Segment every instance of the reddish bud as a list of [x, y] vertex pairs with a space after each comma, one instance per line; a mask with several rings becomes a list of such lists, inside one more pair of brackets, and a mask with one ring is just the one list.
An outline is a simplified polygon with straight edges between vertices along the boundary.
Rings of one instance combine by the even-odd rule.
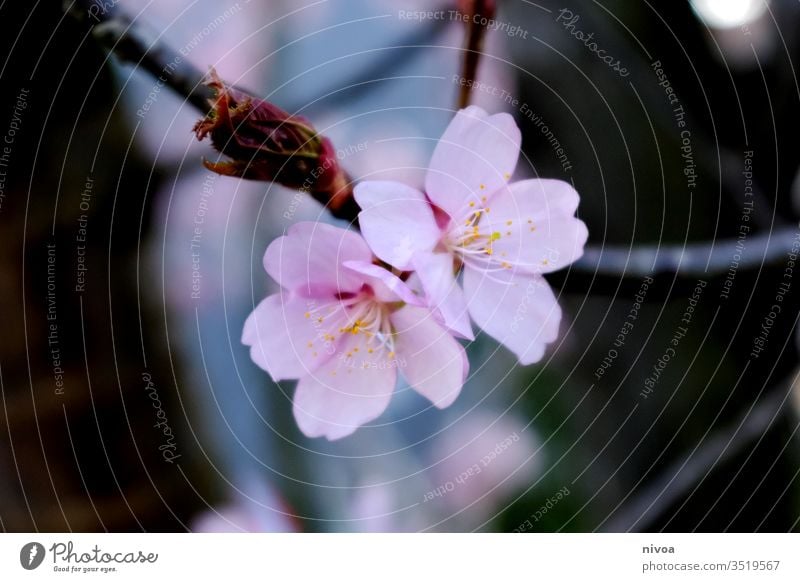
[[199, 141], [210, 135], [213, 147], [231, 160], [218, 162], [202, 161], [207, 168], [219, 174], [254, 180], [273, 181], [288, 187], [308, 192], [328, 207], [334, 215], [347, 218], [354, 205], [350, 181], [339, 165], [334, 147], [328, 139], [318, 134], [309, 121], [302, 117], [292, 115], [267, 101], [255, 98], [224, 83], [212, 68], [206, 84], [214, 90], [215, 95], [210, 101], [212, 111], [195, 125], [194, 131]]

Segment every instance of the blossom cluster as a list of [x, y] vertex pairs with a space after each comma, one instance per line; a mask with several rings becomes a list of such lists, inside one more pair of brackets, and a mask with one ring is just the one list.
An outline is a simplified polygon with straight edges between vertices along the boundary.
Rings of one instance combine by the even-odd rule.
[[567, 182], [535, 178], [511, 182], [520, 152], [521, 133], [510, 114], [491, 115], [473, 105], [458, 112], [436, 146], [425, 179], [424, 192], [394, 181], [361, 181], [354, 188], [360, 231], [311, 222], [298, 223], [269, 245], [263, 260], [266, 271], [282, 289], [260, 302], [245, 323], [242, 340], [250, 349], [251, 358], [275, 380], [298, 380], [293, 402], [294, 417], [303, 433], [310, 437], [342, 438], [379, 417], [387, 407], [400, 375], [408, 385], [440, 409], [454, 403], [467, 377], [470, 364], [460, 340], [474, 340], [476, 327], [505, 346], [524, 366], [539, 361], [558, 334], [562, 310], [543, 275], [566, 266], [581, 256], [588, 235], [584, 223], [575, 216], [580, 197]]

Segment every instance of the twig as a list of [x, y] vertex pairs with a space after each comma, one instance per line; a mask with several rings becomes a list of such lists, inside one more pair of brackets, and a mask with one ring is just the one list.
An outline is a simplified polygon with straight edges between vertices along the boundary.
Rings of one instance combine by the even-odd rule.
[[146, 40], [148, 36], [139, 25], [120, 13], [116, 12], [114, 6], [98, 8], [98, 4], [91, 0], [76, 0], [66, 7], [70, 15], [93, 26], [92, 35], [103, 47], [123, 61], [144, 69], [205, 114], [210, 110], [209, 99], [213, 96], [211, 91], [203, 82], [205, 74], [193, 65], [175, 50], [163, 43], [153, 40]]
[[[67, 10], [73, 16], [94, 26], [93, 35], [102, 46], [121, 60], [141, 67], [157, 78], [204, 114], [210, 110], [208, 99], [212, 98], [212, 93], [203, 82], [207, 73], [195, 67], [177, 52], [163, 42], [145, 40], [149, 35], [138, 25], [113, 7], [106, 10], [91, 9], [99, 4], [92, 0], [66, 0]], [[342, 101], [352, 101], [356, 93], [368, 91], [376, 86], [375, 79], [384, 75], [388, 69], [398, 64], [397, 51], [388, 51], [368, 67], [360, 70], [350, 78], [343, 79], [339, 84], [343, 87], [349, 87], [348, 91], [325, 91], [326, 98], [322, 101], [315, 99], [307, 100], [311, 105], [295, 103], [284, 104], [283, 108], [291, 112], [303, 109], [303, 115], [307, 116], [323, 105], [329, 108]], [[447, 28], [444, 20], [433, 20], [422, 27], [416, 27], [408, 37], [400, 40], [398, 48], [405, 49], [404, 56], [408, 57], [414, 53], [428, 48], [435, 38]], [[242, 90], [251, 94], [255, 92]]]
[[788, 394], [793, 388], [792, 380], [780, 384], [757, 404], [705, 442], [698, 450], [691, 452], [688, 456], [677, 460], [661, 473], [660, 477], [634, 497], [617, 517], [607, 522], [602, 530], [611, 532], [632, 531], [649, 531], [666, 510], [688, 493], [693, 486], [715, 466], [721, 466], [741, 452], [744, 448], [766, 432], [784, 410]]
[[495, 0], [465, 0], [468, 7], [464, 12], [467, 31], [461, 75], [461, 79], [458, 103], [459, 108], [465, 108], [469, 104], [471, 88], [476, 77], [484, 42], [487, 26], [483, 23], [493, 19], [496, 9]]
[[[205, 74], [163, 43], [145, 41], [146, 36], [137, 25], [112, 9], [99, 11], [94, 0], [76, 0], [68, 5], [69, 13], [94, 25], [93, 34], [101, 44], [124, 61], [136, 64], [163, 81], [165, 85], [180, 95], [204, 114], [208, 112], [211, 92], [203, 82]], [[625, 277], [637, 277], [663, 272], [671, 272], [681, 276], [696, 276], [722, 274], [732, 267], [738, 240], [725, 240], [714, 243], [698, 242], [683, 246], [671, 245], [622, 247], [588, 245], [583, 257], [573, 265], [573, 269], [602, 276]], [[788, 253], [798, 234], [797, 227], [786, 227], [764, 234], [750, 236], [746, 241], [738, 269], [755, 268], [762, 264], [775, 262]], [[471, 17], [462, 75], [472, 78], [476, 73], [485, 27], [474, 24]], [[493, 0], [474, 0], [471, 13], [491, 17], [494, 5]], [[460, 97], [462, 106], [469, 102], [469, 88]], [[434, 34], [442, 28], [433, 27], [425, 31], [426, 35]], [[408, 45], [418, 44], [418, 39]]]
[[[800, 231], [797, 226], [786, 226], [767, 233], [750, 236], [742, 241], [730, 239], [715, 241], [713, 245], [709, 242], [696, 242], [685, 245], [668, 245], [623, 247], [618, 245], [587, 246], [583, 257], [571, 267], [576, 270], [610, 276], [638, 277], [665, 272], [675, 273], [680, 276], [711, 276], [723, 274], [738, 265], [737, 269], [750, 269], [778, 261], [792, 251], [792, 245], [800, 243]], [[742, 257], [735, 261], [737, 253]]]

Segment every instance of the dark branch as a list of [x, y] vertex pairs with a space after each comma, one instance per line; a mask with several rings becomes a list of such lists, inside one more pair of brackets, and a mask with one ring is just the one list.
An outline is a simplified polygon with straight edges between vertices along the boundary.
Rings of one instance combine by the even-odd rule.
[[466, 19], [466, 35], [461, 77], [458, 105], [459, 109], [469, 106], [471, 88], [476, 77], [485, 38], [487, 27], [483, 22], [487, 22], [495, 17], [496, 5], [495, 0], [465, 0], [468, 7], [464, 12]]
[[785, 405], [792, 389], [795, 377], [774, 387], [773, 391], [723, 429], [703, 442], [699, 447], [664, 470], [660, 477], [647, 486], [624, 506], [624, 510], [604, 525], [603, 531], [617, 532], [628, 531], [650, 531], [657, 521], [666, 516], [666, 512], [698, 485], [712, 469], [723, 465], [767, 432], [785, 410]]
[[[103, 11], [94, 0], [75, 0], [66, 7], [71, 15], [94, 26], [93, 36], [108, 50], [122, 60], [143, 68], [202, 112], [207, 114], [212, 93], [204, 83], [205, 73], [193, 66], [178, 53], [163, 43], [145, 41], [146, 36], [140, 27], [112, 9]], [[671, 272], [683, 276], [706, 276], [725, 273], [732, 267], [737, 248], [737, 240], [724, 240], [713, 243], [699, 242], [682, 245], [634, 246], [630, 247], [589, 245], [582, 259], [573, 265], [574, 270], [602, 276], [618, 277], [637, 277], [664, 272]], [[796, 227], [784, 227], [766, 234], [753, 235], [745, 240], [738, 269], [747, 269], [778, 261], [789, 252], [798, 233]], [[470, 18], [462, 75], [471, 79], [475, 76], [485, 31], [483, 26], [475, 25]], [[473, 0], [471, 12], [489, 17], [495, 3], [491, 0]], [[441, 28], [433, 27], [425, 31], [426, 36], [436, 34]], [[469, 90], [461, 95], [462, 106], [468, 102]], [[355, 79], [352, 84], [359, 84]]]
[[735, 256], [739, 253], [738, 269], [750, 269], [779, 261], [789, 253], [800, 236], [800, 231], [797, 226], [786, 226], [764, 234], [752, 235], [742, 241], [731, 239], [720, 240], [712, 242], [695, 242], [684, 245], [666, 245], [621, 247], [617, 245], [587, 246], [584, 256], [571, 267], [576, 270], [610, 276], [640, 277], [665, 272], [675, 273], [681, 276], [711, 276], [723, 274], [736, 265]]
[[67, 6], [68, 13], [78, 20], [93, 26], [92, 34], [99, 44], [122, 61], [130, 63], [147, 71], [202, 112], [206, 113], [211, 109], [208, 101], [212, 96], [212, 91], [203, 83], [205, 73], [196, 68], [180, 54], [165, 44], [154, 40], [147, 40], [149, 35], [142, 30], [140, 26], [122, 14], [117, 12], [114, 7], [108, 8], [92, 0], [76, 0]]

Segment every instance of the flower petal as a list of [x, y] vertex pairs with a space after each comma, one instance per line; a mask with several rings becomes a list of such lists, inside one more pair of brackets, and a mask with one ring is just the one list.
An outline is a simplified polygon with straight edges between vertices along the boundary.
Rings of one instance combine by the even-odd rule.
[[530, 273], [545, 273], [560, 269], [572, 263], [582, 255], [588, 236], [588, 231], [584, 223], [574, 216], [580, 197], [569, 183], [558, 180], [532, 179], [514, 183], [491, 200], [491, 211], [482, 217], [480, 225], [481, 231], [498, 233], [499, 238], [493, 242], [493, 256], [498, 260], [503, 260], [522, 271]]
[[392, 302], [401, 301], [413, 305], [421, 306], [425, 305], [425, 301], [411, 290], [405, 282], [388, 270], [378, 265], [361, 261], [345, 261], [343, 265], [365, 276], [377, 299], [382, 302]]
[[300, 379], [294, 396], [293, 407], [294, 416], [302, 432], [309, 437], [323, 436], [332, 441], [350, 435], [359, 427], [375, 419], [382, 414], [389, 404], [396, 382], [397, 361], [389, 360], [385, 349], [375, 350], [371, 355], [365, 350], [359, 350], [357, 359], [350, 356], [361, 340], [356, 336], [343, 340], [339, 353], [306, 377]]
[[521, 133], [510, 114], [502, 113], [491, 116], [475, 105], [459, 111], [449, 125], [436, 147], [427, 172], [425, 186], [428, 197], [454, 219], [460, 221], [472, 211], [469, 203], [481, 204], [483, 197], [489, 197], [506, 186], [506, 182], [514, 171], [519, 154], [521, 139]]
[[476, 269], [464, 268], [464, 291], [472, 318], [484, 331], [511, 350], [523, 365], [535, 363], [544, 355], [546, 345], [557, 338], [561, 314], [561, 310], [549, 285], [543, 277], [536, 275], [513, 275], [507, 272], [492, 272], [490, 276]]
[[439, 315], [444, 325], [464, 338], [470, 340], [475, 339], [469, 322], [469, 314], [462, 290], [457, 283], [453, 268], [453, 257], [448, 253], [419, 253], [414, 256], [413, 266], [427, 298], [427, 305]]
[[[249, 346], [251, 359], [260, 367], [269, 373], [274, 381], [300, 378], [314, 370], [329, 359], [334, 350], [333, 344], [325, 339], [325, 333], [318, 319], [318, 312], [325, 313], [336, 310], [336, 300], [327, 305], [319, 305], [308, 299], [283, 293], [279, 293], [262, 300], [245, 322], [242, 337], [242, 343]], [[336, 327], [336, 321], [322, 322], [327, 326]]]
[[434, 320], [429, 310], [416, 307], [406, 306], [395, 312], [390, 317], [396, 332], [395, 348], [398, 358], [402, 362], [401, 373], [415, 390], [427, 398], [438, 408], [445, 408], [454, 402], [461, 390], [468, 371], [468, 361], [464, 349], [447, 330]]
[[425, 195], [413, 188], [399, 182], [385, 181], [368, 181], [359, 183], [355, 188], [354, 193], [357, 202], [362, 209], [359, 215], [359, 223], [363, 235], [376, 256], [393, 266], [403, 270], [407, 268], [414, 253], [420, 251], [429, 251], [433, 249], [441, 237], [441, 232], [435, 221], [433, 211]]
[[269, 275], [283, 287], [307, 297], [344, 292], [357, 292], [363, 284], [363, 276], [342, 266], [343, 262], [350, 260], [372, 261], [372, 254], [363, 238], [355, 232], [321, 223], [301, 222], [289, 228], [287, 235], [278, 238], [269, 245], [264, 257], [264, 266]]

